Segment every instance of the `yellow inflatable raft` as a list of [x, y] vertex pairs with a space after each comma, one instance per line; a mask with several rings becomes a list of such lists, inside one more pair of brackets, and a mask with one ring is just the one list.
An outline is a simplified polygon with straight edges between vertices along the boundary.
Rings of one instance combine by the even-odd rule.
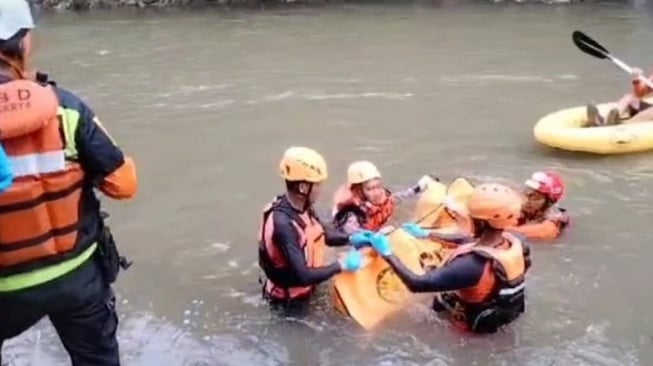
[[[580, 127], [586, 120], [586, 107], [576, 107], [555, 112], [540, 119], [534, 127], [534, 136], [537, 141], [550, 147], [573, 151], [600, 154], [622, 154], [646, 151], [653, 149], [653, 121], [647, 122], [626, 123], [621, 125], [584, 128]], [[604, 116], [611, 108], [615, 107], [615, 103], [607, 103], [596, 106]]]
[[[412, 295], [387, 263], [370, 248], [361, 249], [368, 264], [365, 268], [353, 273], [341, 273], [334, 278], [332, 293], [334, 305], [340, 312], [350, 316], [364, 328], [369, 330], [410, 303]], [[393, 252], [412, 270], [417, 273], [423, 273], [427, 266], [440, 266], [451, 249], [451, 246], [426, 239], [416, 239], [402, 229], [397, 229], [388, 236], [393, 248]], [[460, 178], [453, 181], [448, 187], [439, 182], [431, 181], [427, 189], [420, 197], [415, 208], [414, 219], [425, 227], [437, 226], [445, 211], [443, 204], [447, 197], [465, 203], [473, 191], [473, 187], [466, 179]], [[455, 222], [447, 221], [447, 226], [442, 231], [449, 231], [455, 228]]]

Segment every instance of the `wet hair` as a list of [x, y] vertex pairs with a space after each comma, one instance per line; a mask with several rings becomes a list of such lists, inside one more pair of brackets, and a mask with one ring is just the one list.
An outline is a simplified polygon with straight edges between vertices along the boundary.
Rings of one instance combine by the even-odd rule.
[[540, 209], [537, 211], [535, 216], [543, 215], [544, 214], [552, 207], [556, 204], [556, 201], [552, 200], [548, 195], [544, 195], [544, 203]]
[[545, 200], [545, 203], [544, 208], [548, 209], [555, 205], [558, 202], [554, 200], [547, 196]]
[[546, 213], [553, 205], [553, 203], [547, 199], [539, 210], [530, 215], [527, 215], [527, 221], [532, 220], [540, 219], [544, 217]]
[[[10, 38], [6, 40], [0, 41], [0, 53], [6, 57], [12, 60], [22, 63], [24, 62], [24, 50], [23, 46], [22, 41], [29, 31], [28, 29], [22, 29]], [[4, 67], [9, 67], [6, 62], [0, 59], [0, 65]]]
[[357, 184], [352, 184], [350, 187], [350, 191], [356, 195], [360, 195], [364, 197], [365, 195], [362, 183], [355, 183]]

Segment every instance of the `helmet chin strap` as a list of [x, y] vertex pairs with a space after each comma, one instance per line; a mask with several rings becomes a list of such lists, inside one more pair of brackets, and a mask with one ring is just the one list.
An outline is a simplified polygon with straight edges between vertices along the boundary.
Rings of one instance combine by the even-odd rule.
[[310, 197], [312, 193], [314, 185], [315, 184], [311, 183], [306, 182], [309, 186], [309, 187], [306, 193], [300, 193], [304, 198], [304, 204], [303, 211], [308, 211], [311, 206]]
[[[294, 197], [293, 201], [293, 205], [297, 209], [301, 209], [302, 211], [306, 211], [311, 208], [311, 204], [310, 197], [313, 190], [314, 184], [309, 182], [303, 182], [299, 183], [291, 190], [287, 192], [292, 193], [292, 197]], [[301, 188], [298, 185], [303, 183], [308, 184], [308, 188], [306, 192], [302, 192]], [[299, 202], [301, 197], [302, 203]]]

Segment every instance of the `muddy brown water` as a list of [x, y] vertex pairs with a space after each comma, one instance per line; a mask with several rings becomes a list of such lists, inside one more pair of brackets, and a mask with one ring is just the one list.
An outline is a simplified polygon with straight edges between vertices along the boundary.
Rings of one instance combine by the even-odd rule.
[[[112, 214], [110, 221], [123, 249], [136, 263], [117, 283], [121, 317], [120, 339], [124, 365], [653, 365], [652, 291], [645, 285], [651, 276], [651, 154], [598, 158], [554, 152], [534, 143], [531, 126], [544, 114], [561, 108], [617, 98], [629, 85], [628, 77], [611, 65], [580, 53], [569, 41], [574, 28], [586, 31], [623, 59], [646, 68], [653, 63], [651, 13], [644, 3], [605, 3], [565, 6], [422, 2], [418, 4], [370, 3], [278, 7], [264, 10], [165, 11], [154, 13], [107, 12], [45, 16], [38, 32], [39, 64], [62, 84], [86, 98], [124, 149], [137, 159], [141, 177], [140, 196], [131, 204], [106, 203]], [[534, 170], [550, 166], [563, 172], [568, 185], [566, 205], [574, 215], [571, 229], [557, 244], [535, 246], [527, 315], [508, 330], [491, 338], [463, 337], [432, 316], [426, 305], [417, 304], [369, 334], [331, 310], [326, 294], [316, 300], [311, 317], [281, 320], [261, 300], [257, 277], [255, 239], [261, 206], [282, 188], [275, 166], [282, 151], [292, 144], [309, 145], [324, 153], [332, 170], [328, 188], [332, 192], [344, 177], [347, 162], [362, 158], [377, 161], [391, 187], [410, 184], [427, 171], [444, 178], [506, 179], [518, 182]], [[45, 322], [4, 346], [11, 366], [69, 364], [52, 329]]]

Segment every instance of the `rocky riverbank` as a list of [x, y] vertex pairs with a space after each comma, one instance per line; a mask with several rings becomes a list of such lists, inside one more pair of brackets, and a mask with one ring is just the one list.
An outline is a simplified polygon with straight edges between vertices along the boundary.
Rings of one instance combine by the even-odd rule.
[[36, 0], [37, 4], [43, 9], [66, 10], [81, 10], [104, 9], [127, 7], [136, 7], [140, 8], [153, 7], [189, 6], [194, 5], [200, 6], [214, 4], [227, 4], [232, 2], [247, 2], [242, 0], [40, 0]]
[[[125, 7], [141, 7], [139, 8], [154, 7], [189, 6], [195, 5], [199, 6], [213, 4], [224, 4], [258, 2], [275, 2], [279, 3], [302, 2], [309, 2], [312, 0], [32, 0], [44, 9], [65, 10], [80, 10], [101, 9]], [[530, 3], [534, 2], [547, 3], [567, 3], [590, 2], [593, 0], [487, 0], [490, 2], [495, 2], [499, 3], [503, 2]]]

